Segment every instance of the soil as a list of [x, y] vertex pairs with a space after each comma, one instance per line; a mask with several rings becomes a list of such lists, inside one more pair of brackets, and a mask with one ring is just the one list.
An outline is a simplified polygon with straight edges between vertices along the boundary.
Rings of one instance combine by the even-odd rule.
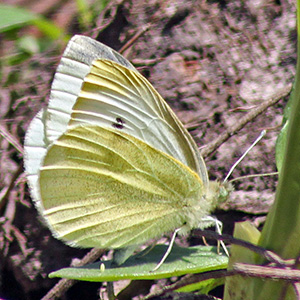
[[[121, 49], [128, 41], [132, 42], [123, 53], [153, 85], [170, 105], [189, 130], [202, 150], [250, 111], [277, 94], [283, 88], [293, 82], [296, 62], [296, 9], [294, 1], [205, 1], [153, 0], [111, 1], [102, 13], [94, 8], [94, 21], [82, 31], [79, 26], [77, 10], [72, 1], [62, 3], [53, 1], [19, 1], [21, 6], [42, 14], [71, 34], [79, 33], [91, 36], [117, 50]], [[49, 272], [69, 265], [74, 258], [81, 258], [88, 250], [70, 248], [52, 237], [47, 228], [43, 226], [30, 199], [22, 166], [23, 153], [22, 146], [25, 132], [33, 116], [47, 103], [52, 77], [62, 51], [60, 40], [56, 45], [15, 66], [3, 65], [0, 92], [1, 143], [0, 162], [1, 166], [0, 183], [1, 192], [0, 243], [0, 274], [1, 278], [0, 295], [6, 299], [40, 299], [58, 280], [46, 278]], [[275, 154], [275, 142], [281, 127], [283, 111], [288, 97], [284, 98], [248, 123], [239, 132], [232, 132], [231, 138], [205, 158], [210, 180], [222, 180], [235, 162], [259, 135], [264, 128], [268, 133], [235, 169], [231, 178], [276, 171]], [[260, 228], [274, 198], [277, 176], [240, 179], [234, 183], [235, 190], [228, 201], [220, 206], [215, 214], [224, 224], [224, 232], [232, 234], [234, 222], [248, 220]], [[61, 299], [96, 299], [100, 283], [77, 283]], [[15, 46], [11, 38], [3, 37], [0, 47], [1, 57], [7, 57]], [[42, 36], [35, 28], [29, 27], [20, 31], [17, 35], [31, 34], [37, 37]], [[17, 71], [19, 78], [13, 83], [12, 78]], [[16, 1], [8, 0], [5, 3], [12, 4]]]

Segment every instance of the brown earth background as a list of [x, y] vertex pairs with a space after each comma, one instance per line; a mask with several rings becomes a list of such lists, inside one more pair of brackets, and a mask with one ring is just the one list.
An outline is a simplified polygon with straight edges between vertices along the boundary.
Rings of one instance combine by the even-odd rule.
[[[244, 1], [200, 1], [126, 0], [110, 1], [104, 11], [97, 10], [97, 5], [90, 9], [94, 16], [93, 21], [84, 28], [80, 27], [75, 1], [41, 0], [3, 0], [4, 3], [18, 5], [46, 16], [71, 35], [79, 33], [91, 36], [117, 50], [121, 49], [127, 42], [132, 42], [123, 53], [153, 85], [167, 101], [190, 131], [204, 154], [208, 145], [233, 126], [247, 113], [278, 94], [293, 81], [296, 62], [296, 12], [295, 1], [250, 0]], [[25, 132], [33, 116], [46, 104], [53, 75], [64, 46], [63, 41], [57, 41], [44, 51], [16, 66], [1, 65], [0, 107], [1, 144], [0, 161], [0, 210], [0, 297], [7, 299], [39, 299], [58, 281], [46, 278], [49, 272], [69, 265], [72, 259], [82, 257], [88, 250], [73, 249], [54, 239], [48, 230], [43, 226], [29, 197], [22, 162], [22, 147]], [[242, 176], [276, 171], [275, 158], [275, 144], [282, 120], [282, 113], [288, 97], [284, 97], [237, 132], [232, 132], [231, 138], [205, 158], [210, 178], [222, 180], [233, 164], [258, 136], [264, 128], [268, 133], [235, 170], [231, 178]], [[261, 177], [253, 179], [245, 179], [235, 182], [235, 190], [228, 202], [220, 206], [215, 215], [224, 223], [224, 232], [232, 233], [235, 221], [249, 220], [259, 227], [263, 224], [264, 218], [274, 198], [277, 177]], [[96, 299], [100, 283], [78, 283], [69, 290], [62, 299]], [[0, 54], [3, 59], [15, 50], [14, 40], [1, 34]], [[34, 27], [25, 27], [18, 35], [28, 34], [41, 37], [41, 33]], [[147, 287], [166, 284], [167, 280], [148, 283]], [[132, 294], [121, 299], [133, 299]], [[15, 82], [10, 79], [18, 73]]]

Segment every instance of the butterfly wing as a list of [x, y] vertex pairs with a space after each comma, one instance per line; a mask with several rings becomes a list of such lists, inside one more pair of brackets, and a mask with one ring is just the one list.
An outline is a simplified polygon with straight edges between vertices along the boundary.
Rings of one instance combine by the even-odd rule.
[[44, 208], [44, 215], [55, 235], [59, 238], [73, 245], [84, 247], [117, 248], [139, 244], [179, 227], [183, 226], [189, 229], [197, 226], [200, 220], [211, 208], [211, 204], [205, 198], [201, 199], [203, 194], [203, 183], [196, 173], [174, 158], [154, 148], [140, 140], [119, 130], [90, 125], [80, 125], [69, 130], [58, 139], [48, 150], [40, 175], [40, 185]]

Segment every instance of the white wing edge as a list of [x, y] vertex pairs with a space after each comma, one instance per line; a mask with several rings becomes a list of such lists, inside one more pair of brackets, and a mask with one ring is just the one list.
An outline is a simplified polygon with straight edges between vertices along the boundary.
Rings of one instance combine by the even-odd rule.
[[129, 61], [116, 51], [102, 43], [95, 40], [89, 37], [81, 35], [74, 35], [68, 44], [63, 56], [82, 62], [90, 66], [95, 59], [106, 59], [111, 60], [120, 64], [132, 70], [136, 70], [132, 64]]
[[24, 144], [24, 163], [25, 171], [30, 189], [31, 196], [34, 201], [36, 207], [42, 215], [43, 209], [41, 199], [39, 184], [39, 171], [47, 151], [48, 145], [50, 145], [46, 142], [45, 135], [44, 127], [45, 117], [45, 111], [43, 108], [34, 118], [31, 122], [28, 129], [26, 133]]
[[76, 101], [85, 77], [89, 72], [92, 64], [95, 59], [108, 59], [116, 62], [124, 66], [133, 70], [136, 70], [132, 64], [120, 54], [109, 47], [91, 38], [80, 35], [75, 35], [68, 43], [58, 67], [52, 84], [50, 97], [47, 111], [46, 126], [46, 134], [48, 139], [53, 142], [63, 133], [66, 131], [70, 119], [72, 108]]
[[[44, 209], [41, 196], [40, 189], [39, 179], [40, 175], [40, 171], [50, 143], [46, 138], [45, 133], [45, 127], [46, 109], [41, 109], [31, 122], [27, 130], [24, 143], [24, 163], [25, 171], [29, 187], [30, 194], [35, 206], [43, 220], [43, 223], [50, 229], [52, 233], [56, 238], [60, 239], [58, 235], [44, 216]], [[77, 246], [73, 243], [69, 242], [64, 242], [67, 244], [74, 247]]]

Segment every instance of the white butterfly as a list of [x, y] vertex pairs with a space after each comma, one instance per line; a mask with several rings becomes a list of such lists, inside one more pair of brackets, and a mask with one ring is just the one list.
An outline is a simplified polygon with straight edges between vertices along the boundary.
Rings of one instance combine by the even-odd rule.
[[210, 213], [223, 196], [224, 187], [215, 182], [209, 182], [205, 164], [193, 139], [167, 104], [147, 80], [122, 56], [108, 47], [90, 38], [83, 36], [73, 36], [64, 53], [54, 78], [48, 107], [38, 113], [31, 123], [25, 138], [25, 167], [32, 197], [39, 211], [44, 217], [55, 236], [74, 246], [105, 248], [121, 248], [140, 244], [180, 227], [179, 232], [183, 234], [193, 228], [211, 225], [200, 221]]

